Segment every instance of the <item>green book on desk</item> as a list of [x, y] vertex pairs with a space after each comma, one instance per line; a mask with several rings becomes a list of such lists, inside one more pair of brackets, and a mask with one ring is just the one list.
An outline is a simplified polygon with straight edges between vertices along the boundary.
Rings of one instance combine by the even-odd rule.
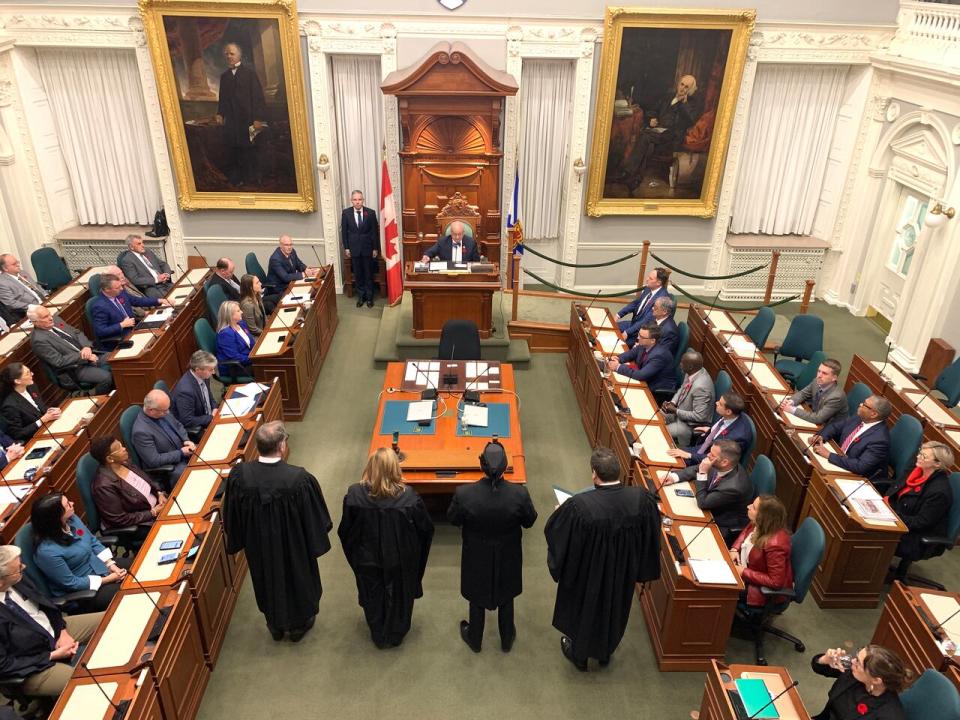
[[[780, 718], [779, 714], [774, 704], [769, 701], [773, 698], [762, 679], [747, 679], [741, 678], [735, 680], [735, 685], [739, 693], [748, 717], [754, 717], [758, 719]], [[755, 715], [760, 708], [765, 708]]]

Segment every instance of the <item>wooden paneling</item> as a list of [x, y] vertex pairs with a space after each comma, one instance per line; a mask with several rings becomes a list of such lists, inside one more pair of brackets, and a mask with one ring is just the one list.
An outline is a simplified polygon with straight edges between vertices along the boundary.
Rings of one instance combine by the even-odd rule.
[[530, 352], [537, 353], [568, 353], [570, 342], [570, 331], [569, 326], [561, 324], [518, 321], [509, 321], [508, 326], [510, 339], [526, 340]]

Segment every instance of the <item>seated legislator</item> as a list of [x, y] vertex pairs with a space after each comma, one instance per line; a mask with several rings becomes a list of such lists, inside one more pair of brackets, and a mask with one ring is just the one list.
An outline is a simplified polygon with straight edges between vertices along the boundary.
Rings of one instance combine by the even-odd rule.
[[101, 278], [101, 292], [91, 305], [91, 313], [94, 335], [101, 347], [111, 350], [132, 331], [137, 322], [133, 308], [138, 307], [142, 308], [153, 307], [160, 305], [169, 306], [169, 301], [163, 298], [142, 296], [137, 298], [126, 291], [120, 278], [114, 275], [104, 274]]
[[150, 250], [145, 248], [143, 237], [136, 235], [128, 235], [126, 239], [127, 250], [118, 257], [118, 264], [127, 278], [148, 297], [160, 298], [167, 294], [172, 286], [172, 273], [169, 265]]
[[747, 508], [754, 496], [753, 486], [744, 468], [740, 463], [741, 453], [739, 445], [733, 440], [718, 440], [711, 445], [709, 452], [697, 466], [689, 466], [678, 472], [668, 474], [670, 482], [695, 480], [696, 501], [699, 509], [711, 511], [728, 547], [732, 544], [741, 530], [748, 522]]
[[667, 285], [669, 274], [665, 268], [656, 268], [648, 273], [644, 283], [645, 287], [634, 300], [622, 308], [617, 312], [618, 322], [618, 327], [628, 345], [632, 347], [642, 326], [654, 321], [653, 314], [653, 303], [659, 297], [668, 296]]
[[242, 319], [242, 312], [238, 302], [232, 301], [227, 301], [221, 304], [218, 314], [217, 339], [217, 358], [220, 363], [219, 374], [224, 377], [250, 373], [250, 365], [249, 354], [255, 343], [255, 339], [246, 324]]
[[282, 235], [279, 239], [277, 249], [271, 254], [268, 264], [267, 291], [271, 293], [282, 293], [291, 281], [306, 279], [312, 279], [318, 273], [319, 268], [309, 267], [299, 259], [295, 249], [293, 239], [288, 235]]
[[112, 554], [74, 512], [74, 504], [61, 492], [52, 492], [36, 500], [31, 509], [31, 522], [35, 545], [34, 562], [47, 581], [51, 593], [57, 597], [84, 590], [96, 591], [93, 598], [76, 601], [85, 613], [105, 611], [119, 588], [133, 557], [115, 559]]
[[653, 321], [660, 327], [661, 333], [659, 343], [670, 351], [671, 355], [675, 354], [679, 343], [679, 328], [673, 317], [676, 305], [671, 297], [665, 295], [657, 298], [654, 302], [652, 311]]
[[617, 356], [613, 356], [608, 359], [608, 368], [617, 373], [638, 381], [646, 382], [659, 404], [672, 397], [676, 383], [676, 377], [673, 365], [673, 354], [659, 342], [661, 335], [661, 328], [653, 322], [640, 329], [637, 341], [633, 348]]
[[[739, 535], [730, 548], [731, 557], [746, 585], [745, 601], [746, 607], [764, 607], [770, 598], [761, 592], [761, 587], [776, 589], [792, 588], [793, 576], [791, 561], [791, 537], [787, 527], [787, 513], [783, 504], [776, 496], [768, 495], [757, 497], [747, 508], [748, 524]], [[781, 598], [776, 598], [773, 602], [782, 602]]]
[[21, 562], [21, 549], [12, 545], [0, 546], [0, 680], [23, 679], [22, 692], [29, 697], [57, 697], [63, 692], [73, 673], [73, 661], [80, 648], [95, 632], [103, 617], [103, 612], [65, 616], [49, 598], [42, 595], [25, 573], [26, 566]]
[[170, 413], [170, 399], [165, 392], [154, 389], [145, 396], [142, 409], [135, 419], [132, 428], [132, 439], [144, 470], [151, 474], [164, 466], [174, 466], [172, 470], [165, 479], [164, 487], [168, 490], [173, 488], [186, 466], [196, 446], [188, 437], [186, 430], [176, 417]]
[[[113, 265], [105, 268], [103, 275], [113, 275], [119, 278], [124, 291], [132, 298], [143, 299], [148, 297], [132, 283], [124, 274], [118, 265]], [[146, 316], [147, 312], [147, 308], [142, 306], [133, 305], [131, 308], [136, 319], [139, 320]]]
[[268, 313], [262, 295], [262, 284], [257, 276], [245, 273], [240, 282], [240, 295], [239, 302], [243, 320], [246, 324], [251, 335], [258, 337], [263, 331]]
[[214, 273], [208, 283], [211, 287], [215, 285], [222, 288], [227, 299], [230, 300], [239, 301], [240, 297], [240, 282], [235, 273], [235, 263], [229, 258], [223, 257], [217, 260], [214, 270]]
[[441, 261], [459, 263], [480, 261], [480, 256], [476, 242], [473, 238], [465, 237], [465, 231], [464, 224], [459, 221], [453, 221], [448, 228], [449, 234], [441, 238], [425, 252], [421, 259], [422, 262], [427, 262], [433, 259]]
[[23, 272], [19, 259], [11, 254], [7, 253], [0, 255], [0, 303], [17, 319], [22, 318], [30, 305], [42, 303], [47, 296], [47, 292], [33, 279]]
[[0, 371], [0, 396], [2, 400], [0, 411], [6, 423], [7, 432], [17, 441], [28, 441], [40, 427], [59, 418], [61, 413], [59, 408], [48, 408], [42, 398], [38, 388], [33, 382], [33, 373], [27, 365], [13, 361]]
[[675, 448], [668, 451], [669, 456], [683, 458], [688, 466], [697, 465], [707, 454], [712, 444], [717, 440], [721, 439], [735, 441], [740, 447], [741, 455], [745, 452], [751, 438], [750, 428], [744, 412], [745, 403], [739, 394], [732, 392], [726, 392], [718, 399], [715, 405], [715, 410], [720, 419], [712, 427], [706, 426], [700, 426], [693, 428], [697, 432], [709, 432], [700, 444], [681, 449]]
[[171, 411], [185, 428], [191, 440], [197, 443], [212, 420], [217, 405], [210, 388], [210, 379], [216, 371], [217, 358], [207, 351], [199, 350], [193, 353], [190, 358], [188, 371], [178, 380], [171, 393]]
[[162, 510], [167, 497], [145, 471], [130, 464], [130, 456], [122, 442], [113, 435], [91, 439], [89, 454], [100, 464], [92, 485], [92, 495], [100, 516], [101, 530], [109, 534], [112, 529], [136, 527], [138, 531], [132, 540], [141, 542], [146, 538], [151, 526]]
[[662, 407], [668, 432], [678, 446], [690, 446], [694, 428], [708, 425], [713, 418], [714, 404], [714, 383], [703, 366], [702, 354], [694, 350], [687, 350], [681, 358], [680, 367], [684, 374], [683, 381], [670, 400], [664, 403]]
[[812, 716], [812, 720], [860, 720], [865, 717], [874, 720], [907, 720], [899, 695], [911, 678], [911, 672], [906, 669], [902, 660], [893, 652], [881, 646], [871, 644], [861, 648], [851, 659], [846, 650], [839, 648], [830, 649], [813, 657], [811, 663], [812, 670], [819, 675], [837, 679], [828, 692], [827, 704], [819, 714]]
[[915, 468], [906, 478], [890, 487], [886, 494], [886, 501], [909, 529], [900, 539], [895, 554], [901, 559], [896, 574], [896, 579], [904, 579], [910, 562], [942, 555], [945, 549], [943, 545], [926, 545], [920, 541], [922, 537], [944, 537], [947, 532], [949, 511], [954, 501], [953, 493], [948, 479], [949, 469], [954, 463], [954, 455], [950, 448], [942, 443], [934, 441], [923, 443], [917, 456]]
[[[846, 396], [838, 382], [842, 367], [836, 359], [827, 359], [820, 364], [815, 379], [806, 387], [795, 393], [792, 397], [784, 399], [780, 407], [785, 412], [818, 425], [826, 425], [832, 422], [845, 420], [849, 411]], [[801, 404], [810, 402], [811, 410], [804, 409]]]
[[49, 309], [43, 306], [31, 306], [27, 312], [27, 316], [33, 323], [34, 327], [30, 336], [31, 347], [35, 355], [49, 366], [58, 375], [68, 379], [73, 371], [79, 381], [94, 383], [93, 394], [108, 394], [114, 386], [111, 370], [104, 357], [98, 358], [93, 350], [91, 341], [79, 330], [68, 325], [58, 316], [52, 315]]
[[[813, 451], [825, 458], [831, 463], [868, 479], [875, 484], [886, 485], [888, 477], [890, 435], [886, 423], [892, 409], [889, 401], [879, 395], [872, 395], [862, 402], [857, 410], [858, 416], [844, 421], [835, 421], [822, 430], [814, 439]], [[840, 444], [840, 453], [833, 452], [825, 443], [832, 440]]]
[[22, 444], [13, 440], [7, 434], [0, 430], [0, 470], [6, 467], [8, 463], [12, 462], [24, 454], [24, 448]]

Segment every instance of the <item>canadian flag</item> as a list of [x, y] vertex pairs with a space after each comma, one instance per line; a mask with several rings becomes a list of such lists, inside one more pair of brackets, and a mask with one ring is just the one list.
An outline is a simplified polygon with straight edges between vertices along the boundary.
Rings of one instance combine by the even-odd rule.
[[391, 185], [385, 157], [382, 164], [381, 199], [380, 203], [384, 245], [384, 254], [386, 269], [386, 278], [389, 304], [393, 305], [400, 302], [403, 293], [402, 276], [402, 260]]

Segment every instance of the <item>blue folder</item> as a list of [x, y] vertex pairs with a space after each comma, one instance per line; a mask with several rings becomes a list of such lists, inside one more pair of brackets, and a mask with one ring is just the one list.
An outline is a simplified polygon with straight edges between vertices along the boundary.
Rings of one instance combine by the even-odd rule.
[[[403, 435], [432, 435], [436, 433], [436, 421], [432, 419], [429, 426], [422, 426], [417, 422], [410, 422], [406, 421], [409, 404], [413, 401], [403, 400], [388, 400], [385, 405], [382, 423], [380, 429], [380, 435], [391, 435], [396, 431]], [[435, 414], [437, 405], [435, 400], [433, 406]]]
[[510, 405], [506, 403], [487, 402], [488, 416], [488, 427], [468, 426], [465, 431], [459, 419], [462, 411], [462, 402], [458, 409], [457, 435], [463, 437], [491, 437], [495, 434], [501, 438], [509, 438], [511, 433], [510, 412]]
[[[754, 716], [758, 719], [771, 719], [780, 717], [774, 703], [769, 702], [773, 698], [762, 679], [749, 679], [741, 678], [735, 680], [735, 685], [739, 693], [748, 717]], [[765, 708], [760, 712], [755, 715], [760, 708]]]

